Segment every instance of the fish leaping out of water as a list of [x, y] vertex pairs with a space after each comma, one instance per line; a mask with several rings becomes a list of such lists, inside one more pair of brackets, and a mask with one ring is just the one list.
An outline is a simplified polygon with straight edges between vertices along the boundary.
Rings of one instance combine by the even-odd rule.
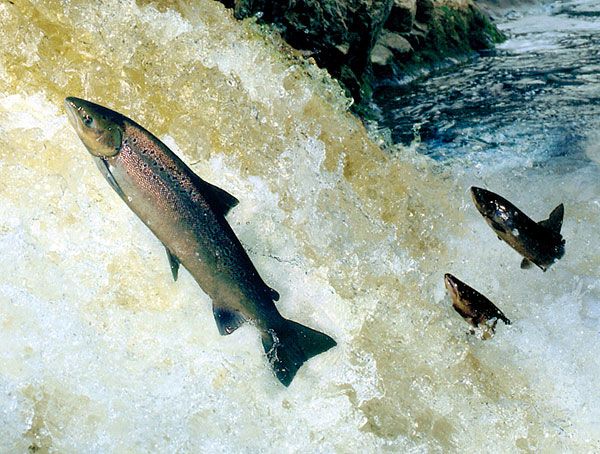
[[160, 140], [132, 120], [112, 110], [85, 100], [71, 97], [64, 100], [69, 119], [83, 143], [110, 185], [165, 246], [172, 273], [176, 280], [180, 263], [188, 270], [203, 290], [212, 300], [214, 317], [220, 334], [229, 335], [245, 322], [250, 322], [259, 330], [266, 355], [277, 377], [287, 387], [303, 363], [312, 357], [328, 350], [337, 344], [331, 337], [283, 317], [274, 304], [280, 295], [263, 281], [225, 217], [231, 208], [238, 204], [238, 200], [227, 192], [201, 179]]
[[472, 327], [483, 329], [483, 339], [491, 337], [494, 333], [496, 325], [498, 320], [502, 320], [506, 324], [510, 326], [511, 322], [498, 307], [485, 296], [477, 291], [454, 276], [450, 274], [445, 274], [444, 279], [446, 287], [451, 297], [453, 307]]
[[565, 251], [564, 247], [565, 241], [560, 233], [564, 215], [564, 207], [562, 203], [553, 210], [548, 219], [538, 222], [534, 221], [510, 202], [497, 194], [482, 188], [472, 187], [471, 192], [476, 207], [499, 238], [504, 241], [524, 257], [520, 268], [529, 268], [532, 263], [536, 265], [544, 271], [563, 256]]

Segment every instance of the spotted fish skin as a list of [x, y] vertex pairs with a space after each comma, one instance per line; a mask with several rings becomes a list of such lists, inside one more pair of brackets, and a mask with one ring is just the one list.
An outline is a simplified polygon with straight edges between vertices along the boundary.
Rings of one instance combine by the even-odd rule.
[[300, 366], [308, 359], [337, 345], [331, 337], [286, 319], [279, 313], [274, 303], [280, 296], [263, 281], [225, 217], [229, 210], [238, 203], [237, 199], [223, 190], [201, 179], [159, 139], [132, 120], [117, 112], [86, 100], [70, 97], [65, 100], [68, 115], [79, 136], [112, 188], [165, 246], [174, 279], [180, 263], [186, 268], [213, 302], [213, 312], [219, 331], [223, 335], [232, 333], [246, 321], [251, 322], [260, 332], [265, 351], [277, 377], [286, 387], [290, 384]]
[[[485, 327], [493, 334], [496, 326], [497, 320], [501, 320], [506, 324], [510, 326], [511, 322], [498, 307], [485, 296], [451, 274], [448, 273], [444, 275], [444, 281], [451, 298], [453, 307], [473, 328]], [[491, 326], [488, 322], [492, 322]]]
[[565, 241], [560, 232], [564, 215], [564, 207], [562, 203], [553, 210], [548, 219], [536, 223], [522, 211], [506, 199], [497, 194], [483, 188], [471, 187], [471, 193], [475, 206], [499, 238], [504, 241], [524, 257], [521, 267], [528, 268], [532, 262], [544, 271], [563, 256], [565, 252]]

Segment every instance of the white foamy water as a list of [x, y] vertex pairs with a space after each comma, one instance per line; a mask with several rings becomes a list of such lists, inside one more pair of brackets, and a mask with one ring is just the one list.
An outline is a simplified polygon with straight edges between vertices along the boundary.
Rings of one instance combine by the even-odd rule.
[[[599, 401], [594, 385], [598, 371], [600, 316], [599, 258], [595, 242], [600, 219], [598, 166], [593, 161], [567, 172], [559, 166], [493, 169], [459, 163], [440, 165], [406, 150], [391, 158], [372, 143], [358, 121], [347, 113], [348, 102], [326, 74], [302, 60], [278, 40], [248, 23], [238, 24], [220, 4], [212, 1], [180, 2], [175, 10], [162, 3], [123, 1], [71, 2], [0, 3], [0, 252], [0, 452], [283, 452], [570, 451], [599, 450]], [[286, 316], [333, 336], [339, 345], [304, 365], [289, 388], [283, 388], [270, 371], [256, 329], [247, 325], [227, 337], [218, 336], [209, 300], [185, 270], [174, 284], [163, 247], [108, 186], [69, 125], [61, 101], [69, 95], [85, 97], [121, 111], [157, 134], [201, 176], [241, 199], [228, 218], [267, 283], [280, 292], [279, 310]], [[501, 193], [536, 219], [544, 219], [556, 204], [565, 202], [566, 256], [547, 272], [519, 270], [520, 257], [495, 237], [471, 204], [467, 189], [473, 183]], [[514, 323], [498, 327], [496, 337], [484, 342], [467, 334], [468, 327], [452, 309], [442, 284], [448, 271], [488, 295]]]

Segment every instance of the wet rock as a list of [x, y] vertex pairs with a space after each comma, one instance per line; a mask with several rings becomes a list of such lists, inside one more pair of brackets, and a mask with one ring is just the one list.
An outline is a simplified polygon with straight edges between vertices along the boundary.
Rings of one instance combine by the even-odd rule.
[[[413, 48], [409, 41], [405, 38], [399, 34], [384, 30], [381, 35], [375, 47], [378, 45], [384, 46], [390, 50], [396, 55], [405, 55], [413, 52]], [[375, 48], [372, 50], [375, 51]]]
[[435, 8], [433, 0], [416, 0], [416, 15], [415, 17], [417, 21], [426, 23], [432, 20]]
[[274, 2], [263, 0], [234, 0], [234, 14], [238, 19], [256, 15], [261, 20], [275, 25], [281, 32], [283, 37], [293, 46], [300, 49], [312, 51], [315, 59], [319, 65], [328, 69], [332, 75], [341, 81], [355, 99], [360, 99], [366, 95], [363, 88], [368, 83], [367, 78], [371, 52], [388, 17], [394, 0], [372, 0], [368, 2], [361, 0], [307, 0], [303, 1], [285, 0]]
[[447, 61], [456, 54], [462, 54], [489, 47], [501, 35], [485, 16], [473, 5], [472, 0], [284, 0], [275, 2], [264, 0], [221, 0], [227, 7], [233, 7], [235, 16], [240, 19], [253, 16], [264, 22], [272, 24], [292, 46], [310, 55], [318, 65], [327, 69], [357, 102], [368, 99], [374, 85], [379, 79], [399, 76], [420, 66], [432, 64], [441, 59]]
[[409, 34], [405, 34], [406, 38], [413, 47], [419, 49], [423, 47], [427, 41], [429, 31], [429, 27], [425, 24], [415, 21], [411, 30]]
[[411, 30], [416, 16], [417, 4], [416, 0], [394, 0], [389, 16], [385, 24], [386, 29], [396, 32], [409, 32]]
[[372, 64], [380, 66], [386, 66], [390, 64], [393, 60], [394, 56], [391, 50], [385, 46], [380, 44], [376, 44], [373, 49], [371, 53], [370, 60]]

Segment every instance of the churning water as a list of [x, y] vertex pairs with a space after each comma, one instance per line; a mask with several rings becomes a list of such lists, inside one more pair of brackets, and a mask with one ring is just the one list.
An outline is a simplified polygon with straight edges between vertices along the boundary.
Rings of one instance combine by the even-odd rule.
[[[575, 16], [551, 8], [507, 22], [511, 38], [488, 65], [515, 67], [518, 54], [537, 63], [536, 70], [514, 69], [525, 78], [491, 80], [475, 61], [472, 71], [496, 87], [508, 107], [484, 118], [467, 109], [447, 109], [420, 144], [382, 151], [348, 112], [348, 102], [328, 76], [251, 22], [237, 23], [219, 3], [207, 0], [174, 2], [65, 0], [61, 1], [0, 2], [0, 417], [0, 452], [180, 452], [283, 451], [287, 452], [446, 451], [566, 451], [600, 449], [600, 400], [595, 382], [600, 371], [600, 258], [596, 245], [600, 219], [600, 192], [597, 105], [590, 101], [598, 82], [593, 53], [578, 57], [578, 70], [551, 70], [541, 57], [554, 58], [548, 49], [572, 31], [574, 52], [592, 48], [598, 35], [592, 3], [563, 3], [565, 10], [583, 12]], [[332, 335], [339, 346], [303, 365], [290, 388], [283, 388], [269, 370], [256, 330], [249, 325], [224, 338], [218, 335], [209, 300], [185, 271], [174, 284], [162, 246], [107, 185], [68, 123], [61, 101], [69, 95], [87, 98], [121, 111], [157, 134], [201, 176], [241, 199], [228, 218], [267, 283], [280, 292], [279, 308], [283, 315]], [[519, 269], [520, 257], [496, 238], [472, 206], [467, 190], [473, 183], [501, 193], [536, 219], [543, 219], [560, 201], [565, 203], [566, 255], [547, 272]], [[487, 342], [467, 333], [467, 325], [452, 309], [442, 284], [449, 271], [489, 296], [513, 320]], [[560, 120], [528, 101], [548, 98]], [[479, 86], [462, 75], [445, 75], [463, 86]], [[415, 123], [431, 117], [424, 107]], [[568, 151], [556, 153], [562, 139]]]
[[509, 39], [488, 54], [409, 85], [392, 87], [386, 86], [377, 91], [375, 100], [381, 109], [382, 123], [389, 128], [393, 142], [410, 143], [416, 139], [422, 141], [419, 151], [438, 160], [461, 158], [489, 165], [491, 161], [516, 166], [535, 164], [557, 157], [565, 157], [581, 161], [581, 154], [591, 133], [595, 134], [600, 128], [600, 4], [595, 0], [566, 0], [543, 5], [528, 5], [526, 9], [506, 13], [500, 26]]

